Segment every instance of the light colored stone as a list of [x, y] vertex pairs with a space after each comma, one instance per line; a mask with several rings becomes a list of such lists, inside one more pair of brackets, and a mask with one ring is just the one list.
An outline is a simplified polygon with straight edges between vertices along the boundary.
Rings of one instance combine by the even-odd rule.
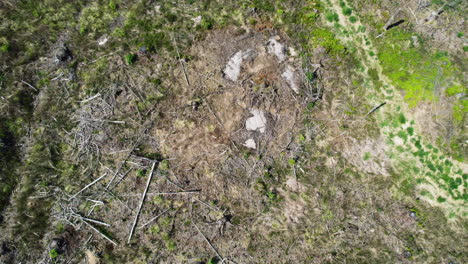
[[248, 148], [255, 149], [256, 149], [256, 141], [255, 143], [254, 139], [248, 139], [248, 141], [247, 139], [243, 145], [244, 146]]
[[252, 50], [248, 50], [246, 51], [239, 51], [232, 57], [231, 58], [223, 71], [225, 75], [226, 78], [231, 80], [233, 81], [237, 81], [238, 77], [239, 77], [243, 60], [249, 57]]
[[102, 36], [102, 37], [98, 39], [98, 45], [100, 46], [104, 45], [108, 42], [109, 38], [106, 36]]
[[289, 65], [288, 65], [285, 70], [282, 74], [281, 77], [286, 80], [292, 90], [297, 93], [299, 92], [299, 87], [297, 83], [297, 77], [295, 72], [293, 68]]
[[258, 131], [262, 133], [264, 133], [266, 128], [266, 125], [267, 121], [263, 111], [255, 109], [250, 110], [250, 112], [253, 116], [247, 119], [246, 122], [246, 129], [250, 131]]
[[202, 20], [202, 16], [198, 16], [196, 17], [195, 17], [191, 19], [194, 23], [193, 27], [195, 27], [200, 24]]
[[286, 58], [285, 49], [283, 45], [279, 42], [278, 42], [277, 38], [273, 37], [269, 39], [269, 40], [267, 43], [267, 49], [268, 53], [272, 54], [276, 54], [275, 55], [280, 62], [284, 61]]

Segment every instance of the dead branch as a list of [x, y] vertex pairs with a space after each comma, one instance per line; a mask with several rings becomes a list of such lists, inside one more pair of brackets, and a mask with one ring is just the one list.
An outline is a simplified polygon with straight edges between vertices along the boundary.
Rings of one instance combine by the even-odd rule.
[[181, 60], [179, 51], [177, 43], [175, 37], [173, 36], [174, 45], [175, 45], [178, 57], [178, 60], [182, 68], [186, 83], [189, 88], [190, 86], [190, 85], [186, 72], [185, 68]]
[[385, 31], [389, 29], [389, 28], [393, 23], [396, 16], [401, 12], [401, 8], [398, 8], [393, 15], [392, 15], [384, 26], [383, 28]]
[[[215, 211], [222, 211], [220, 209], [210, 205], [203, 201], [195, 197], [192, 197], [192, 199], [196, 201], [201, 203], [202, 204]], [[168, 182], [172, 184], [178, 188], [183, 191], [187, 191], [185, 189], [174, 182], [167, 177], [165, 177]]]
[[117, 186], [117, 184], [110, 188], [111, 185], [120, 171], [123, 167], [125, 163], [130, 157], [132, 153], [135, 149], [140, 143], [140, 141], [147, 130], [149, 126], [145, 126], [145, 127], [141, 132], [137, 139], [134, 143], [132, 147], [125, 158], [120, 164], [117, 170], [109, 182], [106, 186], [107, 189], [111, 189]]
[[37, 92], [39, 90], [37, 89], [33, 86], [27, 82], [26, 82], [22, 80], [20, 81], [25, 84], [32, 89]]
[[80, 101], [77, 102], [84, 103], [91, 101], [96, 98], [102, 95], [99, 93], [95, 94], [95, 95], [88, 98], [84, 100]]
[[92, 229], [98, 233], [102, 236], [107, 240], [113, 244], [113, 245], [117, 246], [118, 244], [115, 242], [113, 240], [103, 233], [87, 222], [88, 221], [83, 220], [82, 222], [84, 223]]
[[147, 192], [153, 176], [153, 172], [156, 164], [156, 161], [154, 161], [151, 170], [148, 176], [148, 179], [144, 192], [143, 192], [139, 207], [132, 226], [130, 232], [127, 243], [129, 244], [133, 235], [134, 231], [135, 228], [138, 221], [139, 216], [146, 197]]
[[394, 22], [396, 16], [402, 11], [401, 8], [398, 8], [389, 19], [385, 25], [383, 27], [383, 32], [379, 35], [376, 38], [376, 39], [382, 37], [385, 33], [387, 31], [391, 28], [396, 26], [405, 21], [403, 20], [399, 20], [401, 21]]
[[89, 184], [87, 185], [71, 197], [68, 199], [70, 200], [74, 198], [81, 193], [90, 187], [95, 184], [107, 175], [107, 173], [104, 173], [104, 174]]
[[80, 215], [76, 213], [72, 210], [71, 213], [71, 215], [84, 221], [86, 221], [101, 225], [108, 227], [112, 226], [111, 225], [101, 221], [85, 217]]
[[115, 185], [117, 186], [128, 174], [132, 169], [130, 169], [126, 171], [118, 180]]
[[143, 228], [152, 222], [157, 219], [171, 209], [166, 209], [166, 210], [156, 216], [151, 219], [146, 223], [136, 229], [141, 229]]
[[196, 224], [194, 223], [196, 222], [192, 222], [195, 227], [200, 234], [201, 234], [204, 239], [210, 246], [216, 254], [217, 255], [219, 259], [224, 259], [219, 253], [217, 250], [207, 238], [200, 230]]
[[[159, 192], [147, 193], [147, 196], [154, 195], [179, 195], [192, 194], [201, 192], [201, 190], [188, 190], [188, 191], [170, 192]], [[140, 196], [137, 194], [125, 194], [119, 196], [125, 197], [129, 197]]]
[[365, 116], [367, 116], [371, 114], [386, 104], [386, 102], [384, 102], [370, 110]]

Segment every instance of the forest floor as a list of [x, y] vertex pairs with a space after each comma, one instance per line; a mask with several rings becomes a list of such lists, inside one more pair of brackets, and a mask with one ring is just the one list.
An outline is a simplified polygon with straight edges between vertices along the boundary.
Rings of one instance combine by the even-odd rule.
[[462, 10], [468, 6], [462, 1], [361, 1], [321, 0], [186, 1], [25, 1], [7, 0], [0, 4], [0, 229], [0, 263], [426, 263], [467, 263], [464, 243], [467, 224], [466, 189], [468, 181], [466, 122], [467, 111], [465, 22]]

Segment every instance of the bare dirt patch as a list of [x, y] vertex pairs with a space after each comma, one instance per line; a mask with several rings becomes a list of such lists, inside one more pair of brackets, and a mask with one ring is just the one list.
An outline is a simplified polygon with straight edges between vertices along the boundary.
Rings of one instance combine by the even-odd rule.
[[[295, 94], [299, 91], [302, 71], [298, 59], [286, 55], [287, 42], [280, 35], [266, 32], [237, 35], [235, 28], [211, 33], [204, 41], [194, 46], [190, 52], [194, 59], [185, 65], [188, 84], [181, 75], [180, 85], [184, 89], [178, 96], [179, 110], [171, 114], [171, 124], [164, 128], [158, 127], [153, 130], [153, 134], [162, 139], [161, 143], [164, 154], [189, 166], [193, 166], [198, 163], [207, 165], [221, 159], [223, 153], [232, 148], [242, 148], [242, 146], [262, 152], [277, 153], [288, 143], [287, 133], [293, 131], [293, 125], [299, 118], [298, 110], [304, 100]], [[187, 107], [196, 109], [195, 113], [183, 110]], [[284, 76], [285, 70], [289, 75]]]

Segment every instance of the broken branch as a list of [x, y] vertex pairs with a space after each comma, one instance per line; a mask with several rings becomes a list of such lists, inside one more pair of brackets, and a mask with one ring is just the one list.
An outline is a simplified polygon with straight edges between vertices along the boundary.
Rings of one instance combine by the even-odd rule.
[[152, 222], [157, 219], [161, 216], [168, 211], [170, 210], [168, 209], [164, 211], [158, 215], [154, 217], [146, 223], [136, 229], [141, 229], [143, 228]]
[[384, 102], [370, 110], [366, 115], [367, 116], [371, 114], [386, 104], [386, 102]]
[[219, 259], [223, 259], [223, 258], [212, 244], [207, 238], [200, 230], [197, 225], [193, 222], [193, 224], [197, 230], [202, 236], [204, 239], [210, 246], [216, 254], [217, 255]]
[[108, 174], [106, 173], [104, 173], [104, 174], [89, 184], [87, 185], [83, 188], [70, 198], [68, 199], [71, 200], [84, 191], [90, 187], [95, 184], [100, 180]]
[[131, 229], [130, 232], [127, 243], [129, 244], [133, 235], [134, 231], [135, 228], [138, 221], [139, 216], [145, 199], [146, 197], [147, 192], [153, 176], [153, 172], [156, 164], [156, 161], [154, 161], [152, 166], [144, 192], [143, 192], [139, 207], [136, 215]]
[[88, 221], [82, 220], [83, 222], [84, 223], [90, 227], [92, 229], [98, 233], [102, 236], [107, 240], [113, 244], [113, 245], [117, 246], [117, 243], [113, 241], [113, 240], [103, 233], [87, 222]]

